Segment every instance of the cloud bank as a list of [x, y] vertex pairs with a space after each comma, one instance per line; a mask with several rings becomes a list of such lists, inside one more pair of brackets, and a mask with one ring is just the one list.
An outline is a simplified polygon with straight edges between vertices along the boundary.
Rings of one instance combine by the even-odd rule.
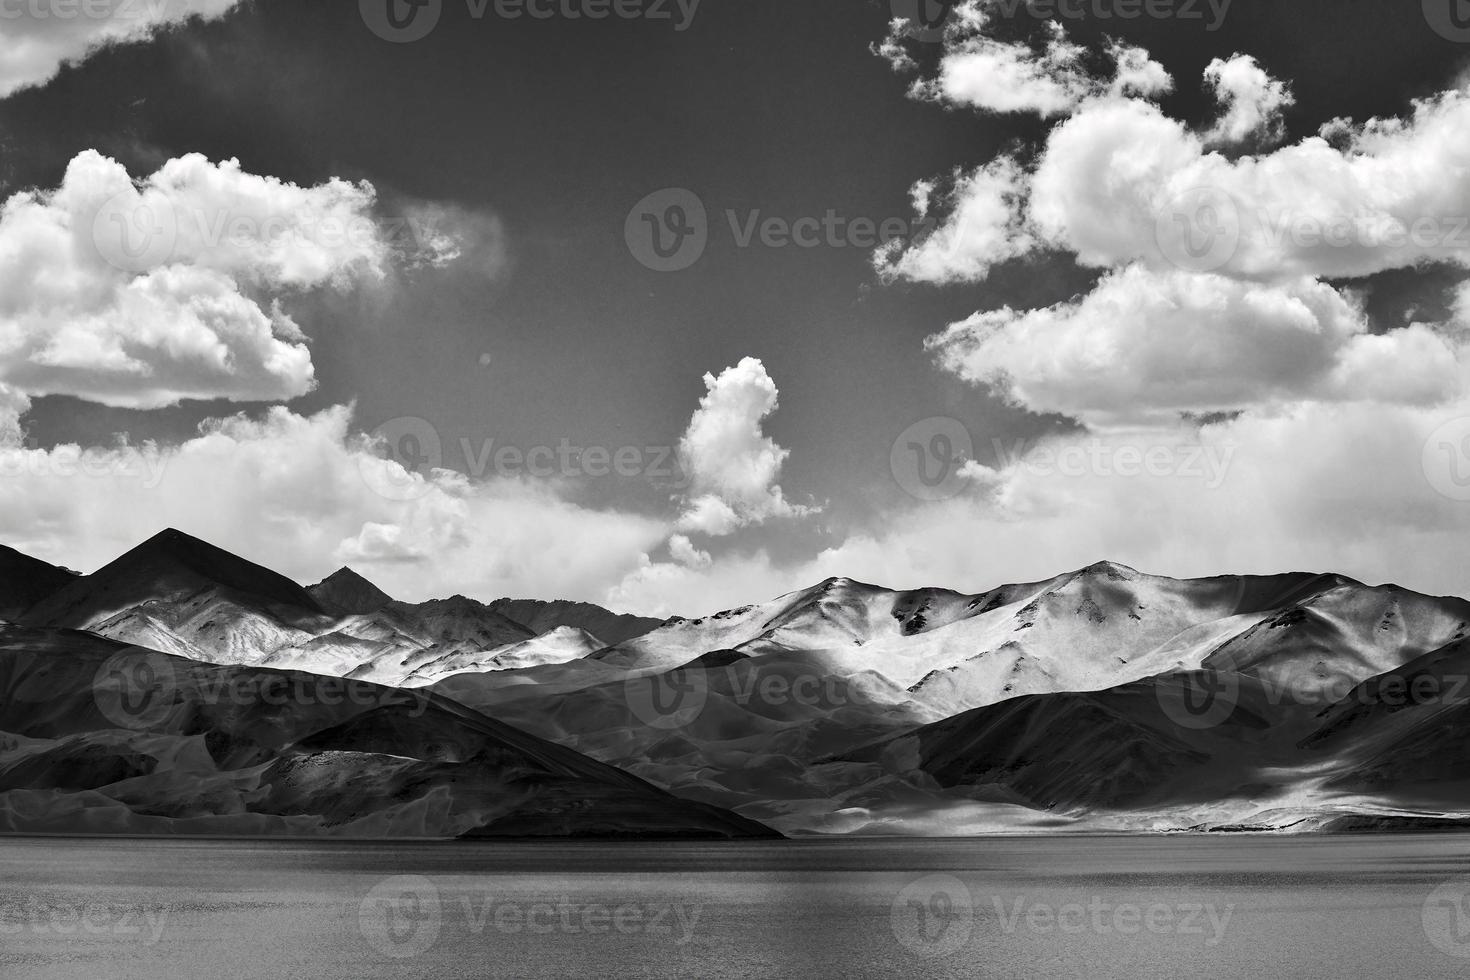
[[22, 89], [51, 81], [64, 65], [79, 62], [104, 47], [115, 44], [144, 42], [165, 30], [196, 18], [210, 21], [225, 16], [241, 0], [76, 0], [72, 2], [56, 1], [7, 4], [0, 18], [0, 99]]

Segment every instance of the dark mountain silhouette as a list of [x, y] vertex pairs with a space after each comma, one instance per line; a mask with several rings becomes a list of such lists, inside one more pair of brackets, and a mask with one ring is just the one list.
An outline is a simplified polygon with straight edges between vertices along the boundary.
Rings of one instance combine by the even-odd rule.
[[77, 577], [75, 573], [34, 558], [8, 547], [0, 546], [0, 620], [15, 621], [35, 604], [72, 582]]
[[306, 589], [327, 611], [337, 616], [370, 614], [379, 610], [394, 600], [349, 567], [343, 567], [322, 581]]

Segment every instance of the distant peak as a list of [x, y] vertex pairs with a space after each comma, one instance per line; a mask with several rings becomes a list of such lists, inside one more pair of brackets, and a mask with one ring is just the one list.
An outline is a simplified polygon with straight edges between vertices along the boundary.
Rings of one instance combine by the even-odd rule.
[[379, 610], [393, 601], [391, 597], [351, 568], [344, 566], [319, 583], [308, 588], [308, 592], [330, 611], [340, 614], [355, 615], [365, 615]]
[[162, 548], [200, 546], [211, 548], [215, 547], [200, 539], [174, 528], [166, 528], [146, 540], [137, 546], [134, 551], [145, 550], [156, 550]]
[[[107, 603], [114, 602], [119, 594], [156, 596], [160, 589], [175, 588], [197, 589], [206, 583], [314, 615], [323, 612], [318, 601], [297, 583], [276, 572], [174, 528], [166, 528], [90, 575], [81, 577], [46, 600], [69, 610], [105, 601], [98, 597], [108, 595]], [[28, 614], [42, 618], [57, 611], [42, 603]]]
[[852, 578], [844, 576], [838, 576], [826, 579], [816, 587], [819, 591], [825, 591], [863, 590], [870, 591], [884, 591], [879, 587], [860, 582]]
[[1080, 570], [1080, 574], [1091, 575], [1104, 575], [1128, 577], [1133, 577], [1141, 574], [1135, 568], [1116, 562], [1105, 560], [1094, 563]]
[[329, 583], [340, 584], [349, 584], [355, 586], [367, 586], [374, 587], [371, 582], [350, 567], [343, 566], [323, 580], [319, 585], [325, 585]]

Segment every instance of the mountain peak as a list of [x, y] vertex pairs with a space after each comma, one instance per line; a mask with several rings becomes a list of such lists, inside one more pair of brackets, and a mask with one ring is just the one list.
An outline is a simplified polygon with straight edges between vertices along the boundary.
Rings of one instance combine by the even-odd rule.
[[381, 609], [394, 600], [371, 582], [349, 567], [344, 566], [320, 582], [306, 589], [329, 612], [345, 615], [366, 615]]
[[210, 586], [221, 587], [317, 616], [324, 611], [316, 599], [301, 586], [282, 575], [179, 530], [168, 527], [90, 575], [78, 577], [26, 612], [27, 623], [50, 625], [79, 626], [104, 610], [124, 609], [134, 600], [158, 599], [184, 590], [192, 592]]
[[827, 579], [808, 591], [815, 593], [872, 592], [885, 592], [889, 590], [882, 587], [862, 582], [846, 576], [838, 576]]
[[1141, 573], [1129, 566], [1108, 560], [1101, 560], [1079, 570], [1079, 574], [1085, 575], [1128, 578], [1138, 577]]
[[313, 608], [317, 603], [300, 585], [273, 571], [177, 529], [167, 528], [111, 563], [106, 569], [124, 568], [142, 571], [158, 563], [181, 567], [221, 585], [284, 603]]

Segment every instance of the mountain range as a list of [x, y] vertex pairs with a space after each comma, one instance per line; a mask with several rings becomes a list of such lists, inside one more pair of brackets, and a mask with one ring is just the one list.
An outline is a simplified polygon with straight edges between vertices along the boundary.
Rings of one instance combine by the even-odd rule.
[[349, 568], [308, 587], [172, 529], [85, 576], [0, 549], [0, 799], [0, 830], [153, 833], [342, 834], [356, 836], [741, 836], [823, 834], [961, 835], [991, 832], [1382, 829], [1455, 825], [1470, 819], [1470, 684], [1470, 602], [1316, 573], [1175, 580], [1104, 562], [1048, 579], [968, 594], [937, 588], [899, 592], [838, 577], [766, 602], [691, 620], [627, 617], [584, 603], [464, 598], [401, 603]]

